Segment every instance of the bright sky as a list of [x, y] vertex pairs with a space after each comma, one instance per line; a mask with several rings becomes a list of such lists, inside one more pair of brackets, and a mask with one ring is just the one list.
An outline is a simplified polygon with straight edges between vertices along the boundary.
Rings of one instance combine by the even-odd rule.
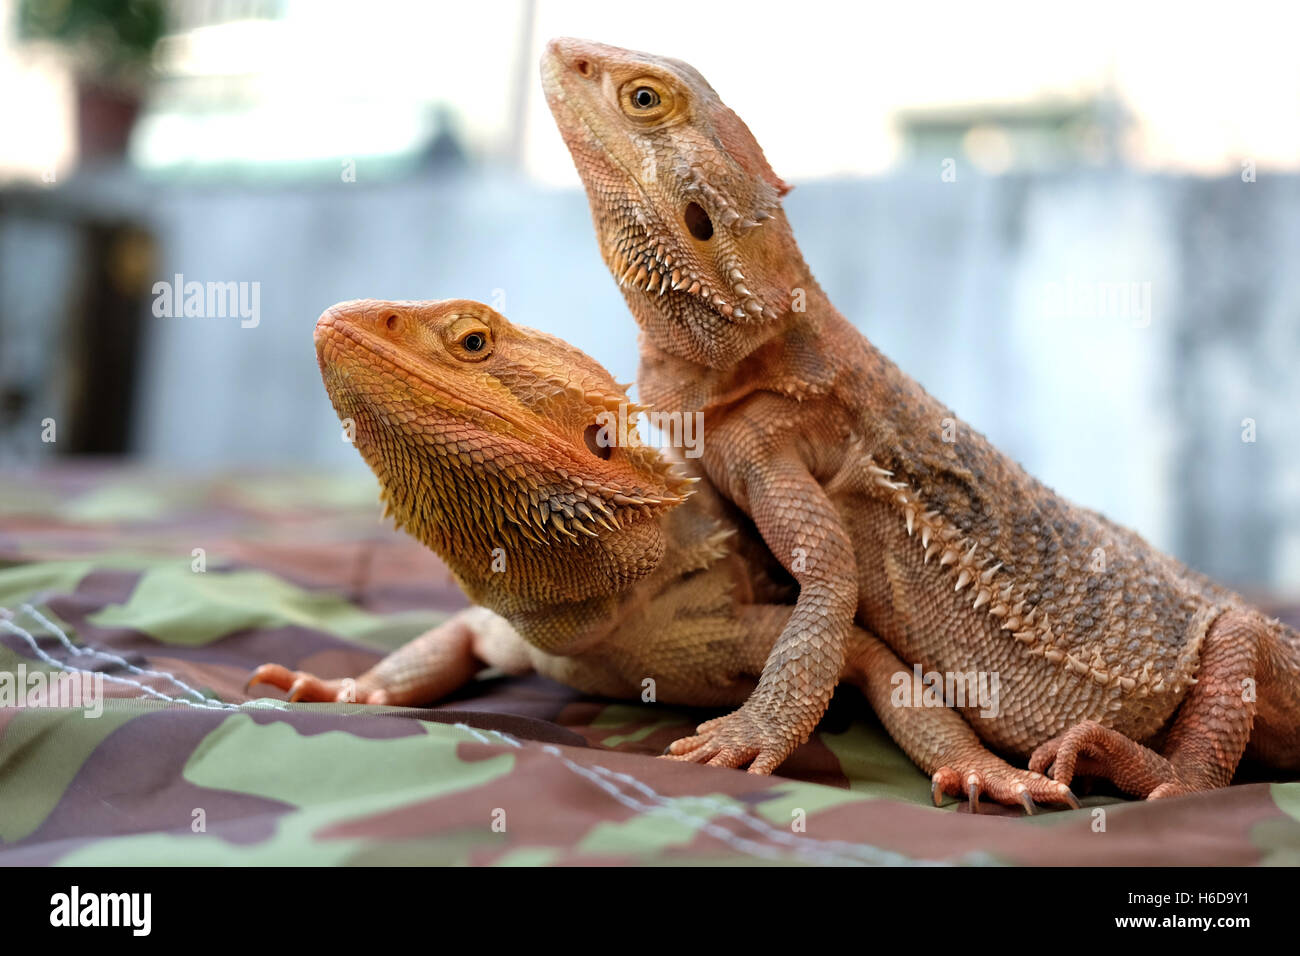
[[[948, 2], [855, 4], [811, 0], [701, 2], [672, 7], [590, 0], [539, 0], [523, 78], [527, 100], [523, 148], [527, 171], [549, 184], [578, 182], [538, 88], [536, 62], [546, 38], [569, 34], [675, 56], [693, 63], [754, 130], [778, 173], [789, 179], [883, 172], [898, 159], [892, 119], [898, 109], [1090, 95], [1112, 84], [1139, 120], [1133, 159], [1151, 168], [1224, 172], [1250, 157], [1261, 167], [1300, 167], [1300, 16], [1281, 3], [1187, 13], [1188, 4], [1142, 4], [1109, 0], [1080, 5]], [[151, 164], [229, 159], [275, 160], [402, 151], [418, 142], [430, 126], [430, 103], [445, 101], [454, 108], [473, 147], [499, 154], [510, 140], [513, 96], [519, 84], [520, 0], [431, 3], [390, 0], [288, 0], [284, 22], [242, 24], [193, 35], [188, 48], [172, 51], [173, 63], [228, 78], [233, 102], [256, 102], [255, 111], [168, 112], [165, 99], [155, 104], [144, 156]], [[7, 35], [0, 47], [0, 131], [0, 169], [39, 166], [67, 155], [69, 83], [26, 62]], [[17, 0], [0, 0], [7, 21]]]
[[[777, 172], [790, 179], [881, 171], [894, 160], [891, 117], [897, 108], [1025, 99], [1046, 94], [1077, 96], [1101, 91], [1110, 76], [1144, 130], [1139, 149], [1151, 166], [1217, 170], [1251, 156], [1260, 165], [1300, 166], [1300, 10], [1295, 4], [1253, 5], [1235, 12], [1216, 5], [1151, 4], [1106, 0], [1084, 4], [942, 2], [853, 4], [802, 0], [798, 2], [690, 3], [691, 29], [681, 27], [685, 14], [649, 16], [642, 5], [581, 0], [553, 3], [540, 2], [535, 52], [552, 35], [575, 35], [674, 56], [694, 64], [755, 132]], [[571, 180], [552, 139], [548, 112], [539, 94], [531, 108], [530, 166], [546, 179]]]

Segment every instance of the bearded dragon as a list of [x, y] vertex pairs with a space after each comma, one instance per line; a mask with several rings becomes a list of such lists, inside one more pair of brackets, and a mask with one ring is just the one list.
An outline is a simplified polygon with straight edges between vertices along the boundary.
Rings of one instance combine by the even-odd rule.
[[[932, 674], [996, 674], [1001, 690], [999, 712], [985, 716], [969, 702], [951, 701], [985, 744], [1067, 784], [1077, 772], [1108, 777], [1128, 794], [1155, 798], [1226, 786], [1246, 752], [1282, 769], [1300, 769], [1300, 635], [1093, 511], [1069, 503], [1038, 482], [888, 360], [834, 308], [801, 256], [780, 202], [789, 188], [772, 170], [752, 133], [695, 69], [680, 61], [571, 38], [550, 42], [540, 64], [545, 95], [587, 191], [601, 253], [642, 330], [640, 395], [660, 408], [705, 414], [702, 468], [716, 489], [751, 517], [761, 537], [799, 585], [797, 603], [765, 664], [755, 692], [738, 711], [706, 725], [671, 748], [681, 758], [768, 773], [813, 731], [842, 672], [854, 617], [902, 659]], [[944, 792], [977, 794], [1001, 759], [983, 748], [954, 751], [947, 740], [934, 738], [908, 751]]]
[[[380, 481], [386, 515], [445, 560], [474, 606], [405, 645], [357, 678], [328, 679], [268, 662], [249, 680], [288, 689], [291, 699], [397, 705], [427, 704], [465, 684], [484, 666], [519, 674], [533, 670], [590, 694], [638, 699], [653, 685], [655, 700], [683, 705], [729, 707], [746, 700], [792, 610], [794, 583], [770, 557], [746, 519], [701, 480], [642, 441], [633, 423], [642, 410], [595, 360], [557, 338], [512, 324], [492, 308], [472, 301], [398, 302], [363, 300], [334, 305], [316, 322], [315, 343], [324, 387], [359, 452]], [[848, 634], [844, 679], [859, 686], [903, 749], [920, 761], [930, 740], [948, 740], [955, 751], [983, 749], [955, 711], [889, 707], [903, 663], [870, 633], [856, 626]], [[1033, 810], [1035, 801], [1078, 805], [1068, 787], [1000, 762], [989, 762], [989, 796]]]

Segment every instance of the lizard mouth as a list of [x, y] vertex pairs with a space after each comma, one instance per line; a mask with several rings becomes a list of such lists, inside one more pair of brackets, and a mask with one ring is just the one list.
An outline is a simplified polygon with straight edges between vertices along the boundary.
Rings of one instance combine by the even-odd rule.
[[[606, 255], [606, 264], [622, 289], [630, 286], [652, 297], [673, 293], [697, 300], [707, 308], [734, 322], [779, 318], [775, 310], [763, 304], [745, 285], [745, 277], [736, 264], [729, 268], [727, 277], [733, 284], [730, 290], [719, 289], [697, 270], [688, 265], [692, 259], [681, 254], [671, 239], [661, 240], [640, 224], [628, 223]], [[692, 200], [685, 208], [683, 219], [691, 234], [702, 241], [713, 236], [713, 223], [704, 208]]]
[[[572, 110], [601, 145], [602, 154], [621, 169], [635, 191], [632, 211], [623, 213], [617, 226], [616, 240], [603, 244], [607, 248], [606, 263], [621, 288], [631, 286], [651, 297], [662, 296], [670, 292], [698, 300], [704, 307], [735, 323], [780, 317], [778, 312], [765, 304], [746, 286], [746, 279], [735, 257], [717, 267], [723, 282], [730, 283], [730, 289], [721, 287], [700, 268], [700, 251], [688, 248], [679, 231], [684, 229], [697, 243], [713, 240], [716, 231], [713, 218], [702, 203], [693, 198], [686, 199], [678, 224], [664, 224], [644, 187], [604, 145], [589, 124]], [[683, 190], [689, 196], [702, 190], [694, 182], [688, 182]]]
[[[388, 427], [395, 412], [411, 413], [410, 405], [398, 409], [388, 399], [390, 386], [372, 386], [355, 374], [363, 369], [369, 379], [377, 370], [392, 374], [422, 396], [432, 396], [429, 403], [459, 421], [492, 419], [505, 425], [516, 440], [531, 445], [537, 441], [538, 427], [508, 413], [492, 409], [464, 398], [464, 390], [457, 391], [411, 361], [403, 353], [384, 340], [336, 319], [317, 331], [317, 351], [327, 390], [342, 415], [353, 403]], [[670, 484], [664, 491], [655, 491], [638, 483], [611, 481], [598, 464], [596, 470], [584, 472], [572, 465], [555, 469], [571, 497], [584, 502], [583, 506], [555, 504], [570, 530], [559, 529], [568, 539], [576, 539], [574, 532], [590, 537], [598, 537], [601, 529], [619, 528], [625, 508], [649, 515], [653, 509], [681, 503], [684, 489]], [[601, 425], [591, 425], [581, 437], [596, 463], [609, 462], [614, 450], [595, 441]]]

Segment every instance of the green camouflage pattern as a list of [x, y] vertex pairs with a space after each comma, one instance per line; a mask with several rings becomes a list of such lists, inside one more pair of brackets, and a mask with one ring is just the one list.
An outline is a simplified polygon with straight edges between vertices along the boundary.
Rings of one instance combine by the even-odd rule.
[[484, 676], [452, 698], [425, 709], [287, 703], [243, 693], [250, 669], [269, 660], [329, 677], [354, 674], [465, 603], [443, 565], [414, 541], [380, 524], [373, 478], [251, 474], [187, 480], [86, 465], [0, 477], [0, 674], [102, 673], [102, 713], [90, 718], [85, 707], [7, 706], [0, 710], [0, 864], [492, 864], [1299, 864], [1300, 782], [1272, 782], [1267, 770], [1243, 768], [1237, 787], [1148, 805], [1100, 793], [1083, 797], [1084, 809], [1024, 817], [1020, 810], [988, 805], [980, 816], [949, 800], [940, 810], [930, 804], [929, 781], [890, 741], [856, 690], [841, 689], [819, 731], [772, 778], [654, 759], [708, 713], [661, 705], [590, 698], [539, 677]]

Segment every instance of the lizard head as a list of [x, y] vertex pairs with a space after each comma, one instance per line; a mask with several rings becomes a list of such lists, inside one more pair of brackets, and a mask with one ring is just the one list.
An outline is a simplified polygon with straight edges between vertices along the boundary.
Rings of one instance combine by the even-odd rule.
[[525, 574], [518, 586], [576, 599], [622, 587], [653, 569], [662, 555], [661, 513], [685, 499], [693, 480], [678, 475], [657, 450], [641, 443], [634, 426], [618, 427], [641, 411], [598, 363], [560, 339], [513, 324], [488, 306], [468, 300], [409, 302], [358, 300], [333, 305], [316, 322], [315, 341], [322, 380], [346, 431], [379, 480], [387, 509], [401, 526], [449, 562], [468, 589], [491, 570], [495, 556]]
[[603, 255], [641, 326], [656, 346], [684, 358], [717, 368], [732, 364], [776, 332], [805, 271], [779, 203], [789, 188], [772, 170], [752, 134], [695, 69], [681, 61], [565, 37], [550, 41], [541, 61], [542, 84], [551, 109], [587, 191]]

